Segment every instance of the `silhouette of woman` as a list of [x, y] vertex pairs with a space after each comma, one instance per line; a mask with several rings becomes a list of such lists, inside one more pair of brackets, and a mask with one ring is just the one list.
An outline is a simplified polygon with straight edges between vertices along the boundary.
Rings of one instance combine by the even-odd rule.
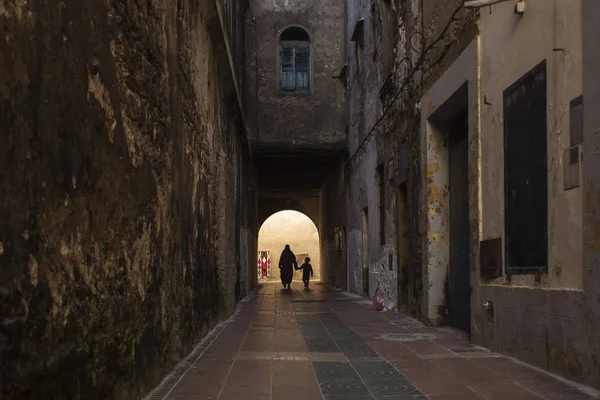
[[284, 287], [289, 289], [293, 278], [293, 271], [298, 268], [296, 257], [291, 250], [289, 245], [286, 245], [280, 256], [279, 265], [281, 281]]

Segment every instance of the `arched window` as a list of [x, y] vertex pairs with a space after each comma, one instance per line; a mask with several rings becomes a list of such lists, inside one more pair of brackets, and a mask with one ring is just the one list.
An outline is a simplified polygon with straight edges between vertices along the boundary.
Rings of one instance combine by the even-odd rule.
[[304, 29], [297, 27], [291, 27], [284, 30], [279, 37], [279, 87], [282, 93], [310, 93], [311, 89], [311, 43], [309, 34]]

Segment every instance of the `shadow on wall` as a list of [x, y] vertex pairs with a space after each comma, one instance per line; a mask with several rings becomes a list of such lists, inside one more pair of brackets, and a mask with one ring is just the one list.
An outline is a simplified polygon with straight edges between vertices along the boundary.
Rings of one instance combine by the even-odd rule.
[[[305, 257], [310, 257], [310, 262], [313, 267], [314, 273], [312, 280], [320, 280], [321, 273], [320, 268], [320, 251], [319, 236], [317, 228], [310, 218], [300, 212], [288, 210], [275, 213], [264, 222], [259, 231], [258, 245], [259, 251], [258, 258], [270, 256], [270, 273], [267, 279], [274, 280], [279, 280], [280, 276], [278, 267], [279, 257], [286, 244], [290, 244], [291, 250], [295, 253], [299, 267], [303, 263]], [[294, 276], [294, 280], [302, 280], [301, 271], [295, 271]], [[259, 280], [261, 280], [261, 270], [260, 266], [261, 260], [259, 260]], [[270, 251], [270, 255], [265, 253]]]

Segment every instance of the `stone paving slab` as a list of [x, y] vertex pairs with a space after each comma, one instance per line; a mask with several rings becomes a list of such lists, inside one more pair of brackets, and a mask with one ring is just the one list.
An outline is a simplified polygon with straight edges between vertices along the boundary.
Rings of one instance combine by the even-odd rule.
[[565, 399], [584, 400], [600, 398], [597, 392], [554, 377], [544, 372], [472, 344], [462, 335], [450, 330], [427, 327], [413, 319], [396, 312], [376, 312], [371, 309], [370, 302], [320, 284], [313, 284], [308, 291], [295, 282], [289, 291], [274, 283], [265, 283], [260, 286], [252, 297], [242, 303], [236, 315], [213, 330], [194, 350], [146, 399], [151, 400], [372, 400], [403, 400], [540, 399]]

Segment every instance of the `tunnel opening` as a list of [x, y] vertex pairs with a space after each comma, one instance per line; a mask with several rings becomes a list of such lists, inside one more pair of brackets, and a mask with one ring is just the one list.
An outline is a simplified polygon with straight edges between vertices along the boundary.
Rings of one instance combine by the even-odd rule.
[[[258, 253], [257, 268], [258, 282], [280, 282], [280, 277], [278, 265], [280, 256], [285, 246], [289, 244], [296, 257], [298, 266], [302, 265], [306, 257], [310, 257], [310, 263], [313, 268], [314, 275], [310, 281], [321, 281], [320, 244], [319, 233], [316, 224], [305, 214], [292, 210], [284, 210], [273, 214], [263, 222], [259, 230], [258, 243]], [[302, 282], [302, 271], [294, 271], [293, 281]]]

